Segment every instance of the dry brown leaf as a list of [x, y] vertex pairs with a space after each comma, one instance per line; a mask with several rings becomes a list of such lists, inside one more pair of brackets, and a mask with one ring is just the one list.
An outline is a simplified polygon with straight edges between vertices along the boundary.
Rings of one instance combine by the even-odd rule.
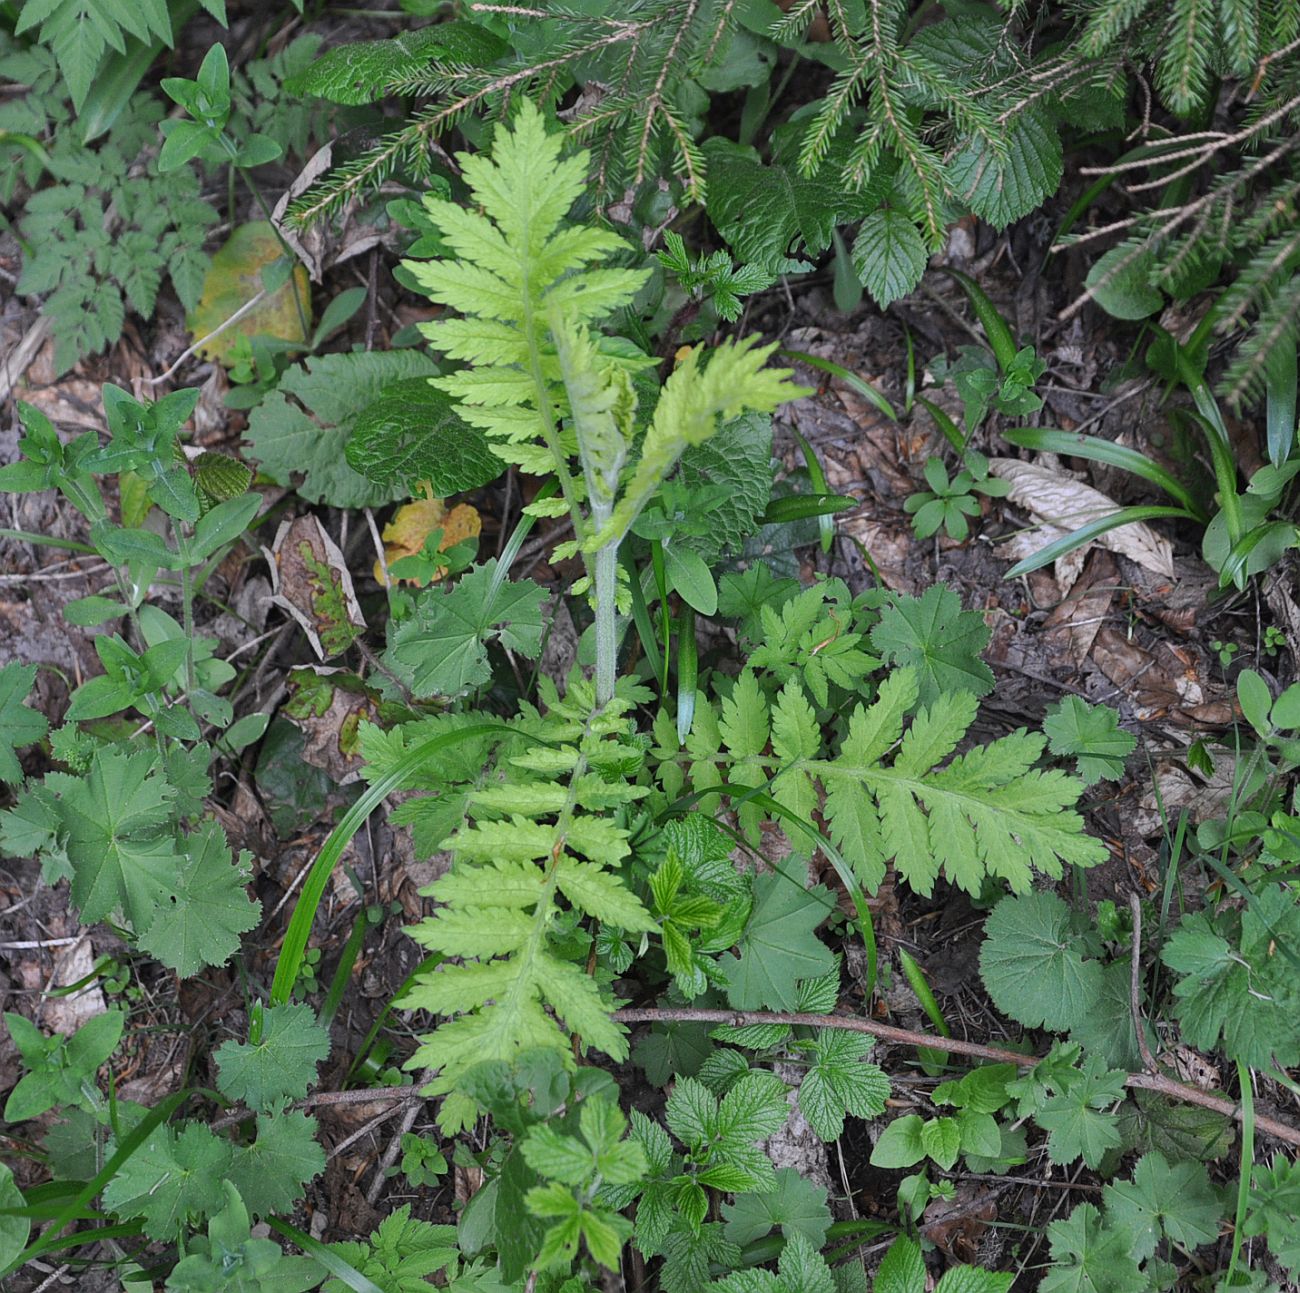
[[286, 220], [289, 205], [307, 191], [333, 167], [333, 143], [327, 143], [310, 158], [279, 200], [272, 213], [272, 219], [280, 234], [298, 257], [313, 282], [321, 283], [326, 269], [362, 254], [377, 245], [395, 241], [397, 231], [390, 225], [386, 228], [359, 218], [369, 204], [354, 196], [333, 218], [317, 220], [305, 229], [297, 228]]
[[[1106, 495], [1089, 486], [1034, 463], [1008, 458], [993, 458], [990, 463], [990, 473], [1010, 483], [1009, 500], [1029, 511], [1034, 518], [1061, 531], [1071, 531], [1091, 521], [1115, 512], [1119, 505]], [[1166, 578], [1174, 575], [1172, 545], [1146, 523], [1134, 522], [1109, 531], [1095, 542]], [[1040, 551], [1044, 544], [1035, 546]]]
[[1089, 561], [1084, 581], [1075, 587], [1048, 616], [1045, 622], [1043, 635], [1049, 649], [1078, 666], [1086, 659], [1111, 607], [1118, 575], [1113, 558], [1106, 552], [1094, 552]]
[[262, 548], [271, 570], [274, 603], [289, 612], [304, 631], [321, 660], [337, 655], [348, 647], [366, 627], [343, 555], [313, 514], [282, 523], [271, 549]]
[[1209, 752], [1214, 765], [1212, 774], [1208, 778], [1189, 772], [1182, 762], [1166, 759], [1156, 763], [1155, 785], [1139, 800], [1132, 813], [1131, 823], [1134, 830], [1143, 837], [1154, 837], [1169, 828], [1182, 810], [1187, 810], [1192, 825], [1222, 815], [1235, 790], [1237, 769], [1233, 752], [1225, 747], [1211, 747]]

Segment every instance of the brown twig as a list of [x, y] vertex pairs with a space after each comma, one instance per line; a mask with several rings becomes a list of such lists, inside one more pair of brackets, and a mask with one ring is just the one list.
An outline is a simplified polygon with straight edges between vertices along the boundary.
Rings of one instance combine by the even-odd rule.
[[[351, 1090], [336, 1092], [320, 1092], [306, 1097], [293, 1107], [303, 1109], [373, 1103], [416, 1102], [422, 1098], [419, 1086], [401, 1086], [388, 1088]], [[240, 1109], [228, 1114], [210, 1124], [212, 1130], [220, 1130], [255, 1117], [255, 1110]]]
[[[682, 1008], [644, 1009], [632, 1008], [614, 1012], [613, 1019], [622, 1023], [701, 1022], [743, 1027], [758, 1025], [780, 1025], [838, 1029], [866, 1034], [884, 1041], [911, 1047], [937, 1049], [1027, 1068], [1038, 1064], [1042, 1057], [911, 1030], [902, 1029], [853, 1016]], [[1232, 1102], [1168, 1078], [1158, 1073], [1138, 1073], [1126, 1075], [1125, 1086], [1153, 1091], [1170, 1099], [1197, 1105], [1238, 1121], [1243, 1121], [1243, 1110]], [[1258, 1130], [1300, 1148], [1300, 1130], [1279, 1121], [1256, 1114], [1254, 1122]]]
[[376, 1206], [388, 1178], [390, 1169], [394, 1166], [401, 1151], [402, 1139], [410, 1130], [419, 1114], [420, 1104], [413, 1101], [405, 1110], [397, 1131], [393, 1134], [383, 1155], [376, 1166], [370, 1186], [366, 1194], [366, 1201], [372, 1207]]
[[1140, 980], [1141, 926], [1141, 907], [1138, 895], [1130, 892], [1130, 909], [1133, 928], [1130, 983], [1130, 1007], [1139, 1050], [1146, 1072], [1154, 1074], [1158, 1073], [1158, 1066], [1147, 1041], [1141, 1011]]

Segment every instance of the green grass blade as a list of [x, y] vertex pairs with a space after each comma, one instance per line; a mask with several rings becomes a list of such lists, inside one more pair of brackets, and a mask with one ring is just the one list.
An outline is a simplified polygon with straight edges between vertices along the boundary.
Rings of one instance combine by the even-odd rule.
[[[818, 494], [791, 494], [771, 501], [760, 519], [760, 525], [781, 524], [814, 517], [818, 518], [823, 542], [828, 532], [833, 539], [834, 531], [831, 515], [856, 507], [858, 501], [845, 495]], [[823, 551], [829, 550], [824, 546]]]
[[1189, 491], [1169, 472], [1144, 454], [1122, 445], [1099, 438], [1048, 428], [1015, 428], [1002, 431], [1003, 438], [1019, 447], [1083, 458], [1119, 468], [1136, 475], [1161, 489], [1188, 510], [1194, 518], [1203, 521], [1209, 520]]
[[316, 914], [333, 870], [347, 846], [374, 809], [425, 761], [440, 750], [465, 740], [492, 734], [519, 735], [514, 729], [499, 723], [486, 723], [439, 735], [412, 748], [387, 775], [369, 786], [365, 792], [349, 809], [327, 839], [311, 868], [293, 912], [277, 962], [270, 995], [272, 1004], [279, 1005], [288, 1001], [300, 969]]
[[440, 953], [433, 953], [420, 962], [410, 973], [390, 999], [372, 1025], [358, 1049], [342, 1085], [343, 1089], [347, 1089], [364, 1061], [385, 1023], [398, 1003], [415, 984], [418, 978], [437, 968], [445, 958]]
[[1248, 1207], [1251, 1177], [1253, 1172], [1255, 1119], [1250, 1069], [1239, 1059], [1236, 1063], [1241, 1091], [1242, 1131], [1237, 1192], [1231, 1253], [1226, 1275], [1220, 1287], [1231, 1289], [1241, 1250], [1244, 1224]]
[[[798, 429], [794, 428], [793, 433], [803, 455], [815, 497], [829, 497], [829, 490], [823, 468], [815, 451]], [[826, 512], [817, 512], [821, 548], [824, 553], [829, 553], [834, 539], [834, 524], [830, 514]], [[767, 523], [767, 514], [772, 512], [773, 503], [769, 504], [763, 523]], [[777, 500], [778, 505], [785, 500]]]
[[370, 925], [366, 905], [363, 903], [358, 913], [333, 975], [327, 995], [320, 1012], [320, 1022], [328, 1027], [336, 1015], [358, 956], [364, 943], [365, 934]]
[[14, 539], [35, 545], [52, 547], [89, 554], [94, 554], [98, 551], [91, 545], [68, 539], [54, 537], [16, 529], [0, 528], [0, 538]]
[[166, 1121], [190, 1095], [189, 1090], [183, 1090], [168, 1097], [148, 1112], [139, 1124], [123, 1139], [115, 1152], [96, 1176], [87, 1182], [59, 1214], [40, 1238], [31, 1244], [0, 1272], [0, 1281], [33, 1259], [50, 1250], [60, 1242], [60, 1232], [78, 1217], [85, 1204], [101, 1192], [121, 1167], [144, 1143], [158, 1126]]
[[265, 1222], [270, 1228], [300, 1248], [355, 1293], [385, 1293], [382, 1289], [334, 1251], [302, 1231], [278, 1218], [268, 1217]]
[[1114, 513], [1099, 518], [1073, 531], [1016, 564], [1006, 572], [1004, 578], [1011, 579], [1041, 568], [1094, 540], [1113, 529], [1132, 522], [1166, 518], [1192, 519], [1186, 509], [1164, 506], [1140, 506], [1120, 509]]
[[[899, 961], [909, 985], [935, 1029], [941, 1036], [950, 1037], [951, 1033], [936, 999], [919, 965], [906, 949], [899, 946], [898, 951]], [[923, 1067], [933, 1077], [945, 1067], [949, 1058], [948, 1052], [932, 1048], [918, 1048], [918, 1057]]]
[[678, 620], [678, 646], [676, 728], [679, 746], [684, 745], [693, 726], [698, 682], [698, 645], [696, 637], [695, 611], [683, 601], [679, 609]]
[[1240, 499], [1237, 492], [1237, 465], [1232, 452], [1228, 430], [1208, 384], [1192, 363], [1184, 348], [1174, 343], [1176, 365], [1180, 378], [1192, 394], [1198, 413], [1189, 415], [1202, 429], [1211, 457], [1220, 503], [1224, 516], [1230, 544], [1235, 545], [1242, 536], [1243, 528]]
[[1266, 413], [1266, 443], [1269, 462], [1278, 468], [1289, 459], [1296, 448], [1297, 426], [1297, 341], [1292, 329], [1292, 335], [1284, 337], [1270, 350], [1265, 369]]
[[966, 446], [966, 437], [950, 415], [938, 405], [919, 395], [915, 401], [927, 410], [944, 436], [959, 456], [964, 455]]
[[1231, 548], [1219, 573], [1219, 588], [1226, 588], [1230, 583], [1239, 588], [1244, 588], [1248, 561], [1251, 554], [1260, 543], [1280, 532], [1288, 530], [1292, 532], [1292, 547], [1300, 541], [1300, 530], [1292, 522], [1272, 521], [1256, 527], [1244, 534]]
[[628, 577], [628, 587], [630, 591], [633, 621], [648, 665], [657, 682], [663, 677], [663, 658], [645, 597], [640, 573], [631, 561], [624, 559], [623, 564]]
[[963, 289], [976, 316], [984, 330], [997, 363], [1004, 375], [1011, 366], [1017, 352], [1017, 347], [1010, 328], [990, 299], [970, 277], [957, 270], [946, 268], [945, 272], [955, 279]]
[[832, 361], [797, 350], [782, 348], [778, 353], [783, 358], [791, 359], [823, 372], [843, 382], [892, 421], [898, 422], [898, 416], [892, 405], [884, 395], [856, 374]]

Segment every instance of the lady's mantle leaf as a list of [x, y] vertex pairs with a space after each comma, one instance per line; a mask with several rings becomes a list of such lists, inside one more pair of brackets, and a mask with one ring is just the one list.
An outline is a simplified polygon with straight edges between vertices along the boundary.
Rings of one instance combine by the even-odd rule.
[[229, 1098], [243, 1101], [251, 1108], [268, 1111], [283, 1100], [302, 1098], [315, 1080], [317, 1067], [329, 1054], [329, 1033], [317, 1021], [311, 1007], [305, 1004], [288, 1003], [265, 1008], [262, 1015], [261, 1036], [257, 1043], [224, 1042], [217, 1050], [218, 1086]]
[[897, 666], [913, 666], [919, 677], [919, 704], [931, 706], [941, 693], [963, 690], [982, 697], [993, 689], [993, 673], [979, 656], [990, 640], [990, 631], [979, 613], [963, 611], [957, 594], [942, 584], [929, 588], [920, 599], [902, 595], [883, 611], [880, 622], [871, 633], [872, 646], [888, 661]]
[[776, 871], [756, 878], [754, 885], [754, 908], [739, 945], [739, 955], [723, 957], [721, 964], [728, 979], [728, 1001], [736, 1009], [797, 1009], [796, 980], [828, 974], [836, 965], [830, 950], [815, 937], [814, 930], [835, 910], [829, 890], [822, 886], [808, 887], [805, 863], [794, 855], [778, 863]]
[[23, 703], [35, 679], [36, 666], [11, 663], [0, 669], [0, 779], [15, 785], [23, 780], [23, 773], [14, 751], [39, 740], [44, 736], [48, 726], [46, 719], [40, 714], [26, 707]]
[[1066, 1031], [1080, 1022], [1102, 989], [1102, 972], [1099, 962], [1084, 959], [1069, 929], [1069, 909], [1054, 893], [1033, 892], [1003, 899], [987, 920], [979, 964], [985, 985], [999, 1010], [1028, 1027], [1045, 1027], [1054, 1031]]
[[1074, 696], [1068, 696], [1049, 709], [1042, 725], [1053, 754], [1075, 757], [1077, 773], [1087, 786], [1101, 779], [1118, 780], [1123, 776], [1125, 759], [1136, 747], [1136, 737], [1118, 726], [1119, 713], [1107, 705], [1091, 705]]

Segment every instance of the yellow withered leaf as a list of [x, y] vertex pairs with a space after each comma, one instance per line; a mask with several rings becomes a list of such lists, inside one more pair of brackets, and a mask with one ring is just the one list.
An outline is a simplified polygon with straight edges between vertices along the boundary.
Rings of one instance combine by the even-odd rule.
[[212, 258], [199, 303], [187, 317], [187, 326], [197, 340], [210, 337], [199, 349], [200, 356], [230, 366], [232, 352], [239, 338], [265, 334], [290, 342], [305, 342], [304, 322], [310, 324], [311, 301], [307, 271], [297, 263], [288, 278], [224, 330], [216, 331], [263, 290], [262, 271], [282, 258], [283, 250], [269, 221], [257, 221], [238, 226]]
[[[443, 499], [427, 497], [409, 503], [400, 508], [382, 532], [386, 560], [389, 566], [404, 557], [416, 555], [421, 552], [430, 533], [437, 528], [443, 529], [438, 551], [445, 551], [457, 543], [480, 535], [482, 526], [481, 516], [473, 506], [462, 503], [448, 509]], [[374, 568], [375, 579], [382, 585], [386, 583], [382, 564], [377, 559]], [[422, 581], [414, 579], [398, 579], [398, 583], [411, 583], [421, 587]]]

